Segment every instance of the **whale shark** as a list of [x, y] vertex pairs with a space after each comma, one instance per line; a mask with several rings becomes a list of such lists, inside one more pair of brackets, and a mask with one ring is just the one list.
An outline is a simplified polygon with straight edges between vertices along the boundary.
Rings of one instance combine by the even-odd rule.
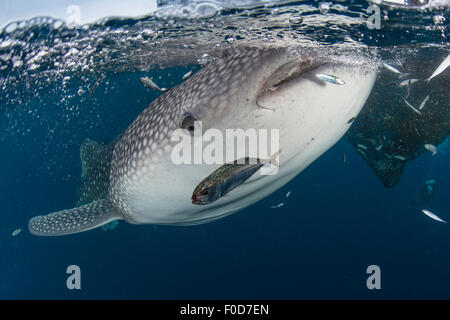
[[[377, 72], [368, 58], [348, 56], [311, 48], [294, 50], [288, 47], [251, 48], [232, 48], [180, 84], [163, 93], [144, 110], [123, 133], [107, 146], [88, 139], [79, 147], [82, 166], [82, 182], [78, 192], [78, 200], [75, 208], [63, 210], [31, 218], [28, 227], [32, 235], [47, 236], [66, 235], [90, 230], [117, 220], [123, 220], [132, 224], [145, 224], [186, 226], [209, 222], [237, 212], [266, 197], [286, 184], [336, 143], [348, 130], [359, 113], [370, 93], [374, 84]], [[279, 169], [275, 175], [255, 175], [226, 196], [206, 206], [192, 204], [191, 195], [197, 185], [220, 166], [215, 164], [175, 164], [170, 154], [174, 144], [170, 136], [176, 129], [185, 128], [188, 135], [192, 120], [201, 121], [204, 129], [214, 128], [223, 132], [230, 128], [240, 128], [244, 130], [253, 128], [279, 129]], [[343, 80], [346, 84], [340, 85], [317, 80], [314, 74], [328, 74]]]

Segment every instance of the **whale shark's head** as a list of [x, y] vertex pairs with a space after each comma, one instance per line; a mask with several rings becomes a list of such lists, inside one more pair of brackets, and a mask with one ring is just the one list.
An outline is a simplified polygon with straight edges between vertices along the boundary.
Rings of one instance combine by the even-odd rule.
[[[211, 63], [180, 85], [171, 89], [153, 102], [138, 117], [125, 132], [115, 146], [111, 162], [109, 198], [125, 219], [131, 223], [190, 224], [205, 222], [233, 212], [258, 200], [274, 191], [302, 170], [338, 140], [349, 127], [348, 120], [358, 114], [373, 85], [375, 72], [354, 61], [333, 61], [310, 50], [298, 52], [284, 48], [263, 49], [252, 48], [232, 50]], [[221, 165], [202, 162], [195, 164], [180, 164], [174, 161], [174, 148], [180, 142], [173, 140], [174, 131], [181, 132], [187, 136], [194, 135], [195, 121], [201, 121], [202, 130], [215, 129], [225, 134], [225, 129], [279, 129], [279, 147], [283, 149], [279, 174], [251, 179], [228, 195], [209, 205], [198, 206], [192, 205], [191, 196], [198, 183]], [[316, 72], [332, 74], [345, 80], [345, 86], [322, 82], [313, 76]]]

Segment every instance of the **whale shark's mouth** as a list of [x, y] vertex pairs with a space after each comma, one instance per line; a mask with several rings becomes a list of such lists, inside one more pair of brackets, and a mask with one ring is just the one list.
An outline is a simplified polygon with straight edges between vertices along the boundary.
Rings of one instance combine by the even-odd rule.
[[263, 99], [265, 95], [275, 94], [279, 92], [284, 87], [293, 81], [297, 79], [311, 71], [320, 67], [316, 60], [312, 57], [308, 57], [297, 61], [289, 62], [283, 65], [273, 72], [272, 75], [262, 82], [261, 86], [257, 94], [256, 99], [256, 103], [259, 107], [264, 108], [268, 108], [261, 105], [259, 101]]

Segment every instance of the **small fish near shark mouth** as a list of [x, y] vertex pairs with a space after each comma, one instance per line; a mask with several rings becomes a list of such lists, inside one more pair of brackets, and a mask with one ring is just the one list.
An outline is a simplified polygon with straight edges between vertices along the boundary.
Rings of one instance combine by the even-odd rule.
[[[186, 226], [212, 221], [236, 212], [270, 195], [291, 180], [339, 140], [350, 127], [349, 119], [356, 118], [370, 93], [376, 78], [376, 70], [363, 55], [358, 61], [321, 49], [303, 48], [296, 51], [285, 47], [257, 48], [233, 48], [192, 75], [188, 75], [183, 83], [164, 92], [143, 111], [124, 132], [109, 145], [101, 145], [87, 139], [82, 145], [80, 152], [82, 163], [82, 183], [78, 193], [77, 207], [31, 218], [28, 229], [33, 235], [48, 236], [66, 235], [91, 230], [119, 219], [134, 224], [152, 224]], [[172, 145], [171, 132], [194, 121], [184, 121], [187, 116], [201, 121], [206, 129], [215, 128], [224, 132], [228, 128], [241, 128], [245, 130], [252, 128], [280, 128], [279, 147], [281, 151], [279, 171], [277, 175], [254, 176], [250, 169], [237, 179], [232, 179], [232, 186], [237, 181], [238, 188], [225, 188], [229, 192], [206, 206], [192, 204], [192, 190], [220, 166], [203, 164], [196, 165], [174, 164], [171, 158]], [[149, 78], [144, 78], [143, 84], [155, 90], [164, 91]], [[275, 110], [266, 110], [265, 105]]]

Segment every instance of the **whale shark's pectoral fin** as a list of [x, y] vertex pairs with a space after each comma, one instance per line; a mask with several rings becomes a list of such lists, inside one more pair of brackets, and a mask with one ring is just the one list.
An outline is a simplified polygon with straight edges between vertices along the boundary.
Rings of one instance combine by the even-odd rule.
[[118, 212], [114, 208], [109, 200], [104, 199], [104, 200], [95, 201], [85, 205], [71, 209], [56, 212], [43, 216], [37, 216], [31, 219], [28, 226], [31, 234], [41, 236], [57, 236], [71, 234], [90, 230], [108, 223], [115, 220], [122, 219]]

